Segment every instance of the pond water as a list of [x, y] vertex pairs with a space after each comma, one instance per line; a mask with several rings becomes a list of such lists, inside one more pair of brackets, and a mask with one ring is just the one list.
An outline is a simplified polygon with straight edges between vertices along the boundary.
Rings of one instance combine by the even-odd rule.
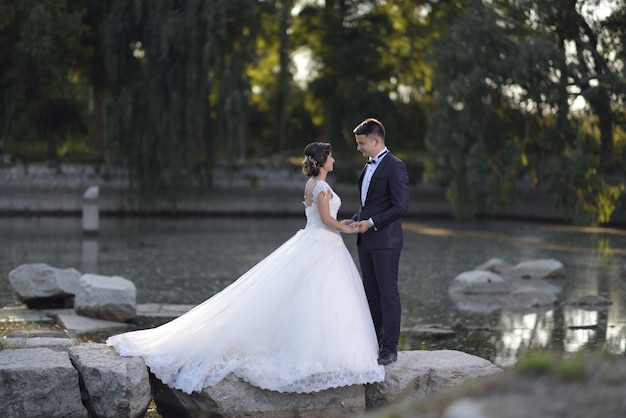
[[[610, 228], [583, 228], [561, 225], [512, 221], [486, 221], [466, 222], [432, 219], [409, 219], [404, 222], [405, 244], [400, 266], [400, 288], [403, 307], [401, 349], [456, 349], [483, 357], [502, 367], [510, 366], [520, 357], [533, 350], [552, 350], [563, 353], [602, 348], [614, 353], [626, 353], [626, 280], [620, 277], [626, 263], [626, 230]], [[197, 304], [223, 289], [304, 226], [304, 219], [299, 217], [279, 218], [106, 218], [100, 218], [100, 232], [96, 238], [83, 238], [80, 219], [72, 217], [0, 217], [0, 305], [16, 301], [8, 280], [8, 272], [22, 264], [42, 262], [58, 268], [73, 267], [82, 272], [121, 276], [133, 281], [138, 288], [137, 303]], [[531, 310], [513, 310], [452, 300], [447, 290], [454, 277], [495, 257], [513, 264], [530, 259], [555, 258], [565, 265], [568, 277], [551, 282], [560, 288], [558, 298], [563, 301], [575, 296], [603, 295], [611, 299], [612, 305], [596, 309], [576, 307], [565, 304]], [[444, 338], [419, 337], [409, 329], [427, 324], [461, 329], [455, 336]], [[347, 235], [343, 237], [356, 262], [355, 237]]]

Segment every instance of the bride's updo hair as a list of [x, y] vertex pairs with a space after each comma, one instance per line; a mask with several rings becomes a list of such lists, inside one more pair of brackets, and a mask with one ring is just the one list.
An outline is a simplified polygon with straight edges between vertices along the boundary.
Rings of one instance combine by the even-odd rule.
[[306, 145], [304, 152], [304, 159], [302, 163], [302, 171], [305, 176], [310, 177], [314, 177], [318, 175], [320, 171], [320, 167], [324, 165], [328, 157], [331, 153], [331, 145], [328, 143], [318, 142], [314, 142]]

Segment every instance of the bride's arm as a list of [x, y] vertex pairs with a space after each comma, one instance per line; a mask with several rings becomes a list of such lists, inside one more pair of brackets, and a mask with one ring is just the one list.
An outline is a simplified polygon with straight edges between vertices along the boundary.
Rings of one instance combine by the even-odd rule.
[[341, 223], [330, 214], [330, 207], [329, 203], [332, 197], [332, 193], [327, 190], [319, 193], [317, 200], [318, 207], [321, 219], [324, 224], [331, 228], [337, 229], [341, 232], [346, 233], [353, 233], [357, 231], [355, 227], [350, 225]]

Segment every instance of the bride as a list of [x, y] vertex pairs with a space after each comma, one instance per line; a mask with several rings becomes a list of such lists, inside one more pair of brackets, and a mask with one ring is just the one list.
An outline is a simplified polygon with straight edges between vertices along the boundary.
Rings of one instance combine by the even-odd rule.
[[335, 387], [384, 381], [384, 367], [378, 364], [378, 344], [360, 276], [340, 234], [357, 232], [354, 226], [342, 224], [335, 218], [342, 202], [326, 181], [327, 174], [333, 170], [334, 161], [329, 143], [314, 142], [304, 149], [303, 173], [309, 178], [304, 189], [304, 203], [307, 222], [305, 227], [222, 291], [181, 316], [157, 328], [128, 332], [110, 337], [107, 341], [122, 356], [142, 356], [151, 372], [168, 386], [190, 393], [216, 384], [230, 373], [259, 388], [283, 392], [315, 392]]

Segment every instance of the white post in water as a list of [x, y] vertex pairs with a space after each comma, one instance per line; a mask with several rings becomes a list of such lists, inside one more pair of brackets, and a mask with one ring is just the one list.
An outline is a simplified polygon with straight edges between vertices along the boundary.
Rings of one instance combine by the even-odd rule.
[[82, 218], [83, 234], [97, 234], [99, 227], [99, 210], [98, 206], [99, 190], [99, 186], [91, 186], [83, 193], [83, 205]]

